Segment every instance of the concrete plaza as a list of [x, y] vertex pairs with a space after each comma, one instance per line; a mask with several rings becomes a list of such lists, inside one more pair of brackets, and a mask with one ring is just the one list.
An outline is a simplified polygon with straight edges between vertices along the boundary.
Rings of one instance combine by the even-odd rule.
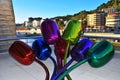
[[[0, 53], [0, 80], [45, 80], [45, 72], [41, 66], [35, 62], [28, 66], [23, 65], [19, 63], [11, 57], [8, 53], [9, 52], [3, 52], [5, 53]], [[104, 66], [100, 68], [93, 68], [89, 66], [87, 62], [84, 64], [83, 64], [71, 72], [70, 74], [73, 80], [120, 80], [120, 51], [116, 51], [114, 56], [112, 60]], [[51, 74], [53, 69], [53, 64], [51, 60], [49, 58], [47, 61], [43, 61], [47, 66], [50, 71]], [[52, 56], [55, 57], [53, 52]], [[68, 58], [68, 59], [69, 60], [71, 57]], [[77, 62], [72, 63], [74, 64]]]

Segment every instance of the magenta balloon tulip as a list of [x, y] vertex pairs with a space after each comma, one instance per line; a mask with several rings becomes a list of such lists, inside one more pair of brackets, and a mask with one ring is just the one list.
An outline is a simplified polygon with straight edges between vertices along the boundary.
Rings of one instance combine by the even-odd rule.
[[[60, 38], [58, 39], [60, 40], [57, 40], [54, 46], [55, 48], [55, 52], [56, 56], [58, 56], [62, 59], [64, 59], [64, 55], [66, 50], [67, 44], [67, 43], [62, 37]], [[69, 56], [70, 49], [69, 49], [67, 57]]]
[[47, 19], [43, 21], [41, 25], [41, 30], [43, 37], [48, 44], [54, 44], [57, 39], [59, 38], [60, 34], [58, 26], [56, 22], [52, 20], [48, 19]]

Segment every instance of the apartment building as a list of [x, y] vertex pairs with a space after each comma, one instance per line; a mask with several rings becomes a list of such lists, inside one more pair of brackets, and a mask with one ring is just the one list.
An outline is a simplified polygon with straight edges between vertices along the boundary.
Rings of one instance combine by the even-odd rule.
[[109, 13], [106, 17], [106, 29], [110, 31], [113, 31], [120, 32], [120, 12], [116, 12], [112, 13]]
[[33, 20], [32, 22], [32, 26], [35, 27], [36, 27], [40, 26], [40, 21], [36, 20]]
[[105, 8], [100, 11], [102, 11], [106, 13], [109, 13], [118, 12], [118, 9], [116, 8]]
[[44, 20], [42, 19], [34, 18], [33, 17], [31, 21], [29, 18], [29, 20], [24, 22], [26, 27], [37, 27], [35, 28], [39, 27]]
[[88, 14], [87, 17], [87, 23], [88, 27], [86, 28], [89, 30], [91, 30], [94, 31], [92, 30], [97, 31], [103, 30], [103, 29], [105, 26], [105, 13], [104, 13], [100, 12], [102, 13], [98, 13]]

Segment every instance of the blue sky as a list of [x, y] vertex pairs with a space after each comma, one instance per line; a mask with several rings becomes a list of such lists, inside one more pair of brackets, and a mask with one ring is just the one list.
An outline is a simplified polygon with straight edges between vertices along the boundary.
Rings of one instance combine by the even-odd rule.
[[72, 15], [79, 12], [83, 10], [85, 10], [89, 11], [94, 9], [101, 4], [104, 3], [108, 2], [110, 0], [12, 0], [13, 2], [13, 4], [15, 16], [16, 23], [23, 23], [23, 22], [28, 20], [28, 17], [36, 17], [49, 18], [58, 16], [71, 15]]

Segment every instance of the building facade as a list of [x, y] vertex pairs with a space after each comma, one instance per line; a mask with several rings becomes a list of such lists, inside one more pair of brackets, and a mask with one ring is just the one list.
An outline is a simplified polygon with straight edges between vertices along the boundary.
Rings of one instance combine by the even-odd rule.
[[105, 8], [100, 11], [102, 11], [106, 13], [111, 13], [118, 12], [118, 9], [116, 8]]
[[103, 30], [103, 29], [105, 26], [105, 13], [100, 12], [102, 13], [98, 13], [88, 14], [87, 17], [87, 25], [88, 25], [87, 29], [89, 30], [93, 30], [98, 31]]
[[34, 20], [32, 22], [32, 26], [35, 27], [41, 26], [40, 25], [40, 21]]
[[41, 23], [45, 20], [42, 19], [34, 18], [31, 19], [33, 20], [28, 19], [30, 20], [23, 22], [25, 23], [25, 27], [33, 27], [37, 28], [40, 27]]
[[[15, 37], [16, 36], [15, 25], [15, 19], [13, 7], [12, 0], [0, 0], [0, 38], [8, 38]], [[0, 47], [0, 51], [8, 48], [13, 42], [12, 40], [10, 41], [0, 41], [0, 45], [1, 43]]]
[[120, 32], [120, 13], [119, 12], [115, 12], [113, 13], [109, 13], [106, 18], [106, 29], [110, 31]]
[[12, 0], [0, 0], [0, 38], [12, 37], [15, 36], [15, 20], [13, 7], [12, 2]]

